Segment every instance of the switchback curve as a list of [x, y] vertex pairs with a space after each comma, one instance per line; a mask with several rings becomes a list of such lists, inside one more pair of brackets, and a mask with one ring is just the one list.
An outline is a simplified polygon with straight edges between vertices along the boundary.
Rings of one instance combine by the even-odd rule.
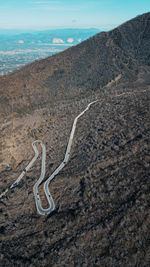
[[24, 176], [26, 172], [30, 169], [38, 157], [39, 155], [38, 149], [37, 149], [36, 145], [38, 142], [41, 146], [42, 150], [42, 162], [41, 173], [40, 177], [33, 187], [33, 192], [34, 194], [37, 211], [40, 215], [46, 215], [51, 213], [55, 208], [55, 204], [49, 190], [49, 184], [64, 167], [68, 162], [69, 158], [75, 131], [77, 122], [80, 117], [89, 109], [91, 105], [97, 102], [99, 100], [96, 100], [92, 102], [88, 104], [88, 105], [74, 120], [67, 147], [64, 159], [62, 162], [47, 180], [45, 181], [44, 186], [44, 190], [47, 200], [49, 204], [49, 208], [45, 209], [42, 207], [40, 197], [38, 192], [38, 188], [45, 176], [46, 155], [46, 151], [45, 146], [40, 140], [37, 140], [32, 143], [32, 146], [35, 153], [34, 157], [32, 159], [25, 169], [22, 172], [15, 182], [0, 195], [0, 199], [6, 195], [8, 191], [12, 189], [17, 186]]

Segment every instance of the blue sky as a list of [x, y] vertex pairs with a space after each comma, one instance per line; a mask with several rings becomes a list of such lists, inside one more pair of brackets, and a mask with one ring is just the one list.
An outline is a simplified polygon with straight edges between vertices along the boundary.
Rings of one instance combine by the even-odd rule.
[[0, 29], [35, 29], [40, 30], [44, 29], [67, 28], [82, 28], [95, 27], [101, 30], [107, 30], [111, 29], [128, 20], [140, 14], [150, 11], [150, 0], [83, 0], [19, 0], [0, 0]]

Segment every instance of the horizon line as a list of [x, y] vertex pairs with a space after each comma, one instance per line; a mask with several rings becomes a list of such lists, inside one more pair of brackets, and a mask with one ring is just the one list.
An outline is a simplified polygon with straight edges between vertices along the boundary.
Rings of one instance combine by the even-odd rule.
[[108, 24], [104, 25], [104, 24], [100, 26], [79, 26], [75, 27], [69, 26], [71, 27], [67, 26], [63, 26], [49, 27], [48, 26], [44, 27], [28, 28], [15, 28], [15, 27], [13, 28], [9, 27], [11, 28], [6, 27], [8, 28], [0, 28], [0, 31], [38, 31], [55, 30], [72, 29], [96, 29], [102, 31], [106, 30], [107, 31], [108, 31], [120, 25], [121, 24]]

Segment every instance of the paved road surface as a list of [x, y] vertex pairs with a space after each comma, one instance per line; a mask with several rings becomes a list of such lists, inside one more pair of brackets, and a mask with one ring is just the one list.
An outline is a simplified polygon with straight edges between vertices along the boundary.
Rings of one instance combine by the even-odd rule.
[[[52, 197], [49, 190], [49, 184], [64, 167], [67, 163], [69, 159], [73, 140], [77, 122], [80, 117], [89, 109], [91, 105], [95, 103], [100, 100], [96, 100], [88, 104], [88, 105], [74, 120], [71, 132], [66, 151], [65, 156], [63, 161], [52, 174], [45, 182], [44, 185], [44, 191], [47, 198], [47, 200], [49, 204], [49, 208], [46, 209], [42, 208], [40, 197], [38, 192], [38, 188], [45, 176], [46, 155], [46, 152], [45, 145], [39, 140], [34, 141], [32, 144], [33, 149], [35, 153], [35, 155], [33, 158], [14, 183], [8, 188], [0, 195], [0, 199], [5, 196], [8, 191], [17, 186], [26, 173], [32, 166], [38, 157], [39, 153], [37, 149], [36, 145], [38, 142], [41, 146], [42, 150], [42, 161], [41, 174], [39, 179], [35, 184], [33, 188], [34, 195], [35, 197], [36, 207], [39, 214], [42, 215], [50, 214], [55, 208], [55, 205]], [[111, 96], [112, 98], [115, 97], [119, 97], [125, 95], [133, 95], [137, 93], [146, 92], [146, 90], [142, 90], [144, 91], [133, 91], [126, 92], [116, 95]], [[0, 166], [4, 166], [9, 167], [9, 165], [7, 164], [0, 164]]]
[[44, 185], [44, 190], [47, 200], [49, 204], [49, 208], [45, 209], [42, 207], [38, 189], [39, 186], [43, 180], [45, 176], [46, 155], [46, 151], [45, 146], [40, 140], [37, 140], [32, 143], [33, 151], [34, 149], [35, 154], [33, 158], [27, 166], [22, 172], [15, 182], [0, 195], [0, 198], [4, 197], [8, 191], [12, 189], [17, 186], [24, 176], [26, 172], [30, 169], [38, 157], [39, 155], [38, 149], [37, 149], [36, 145], [38, 142], [41, 146], [42, 150], [42, 161], [41, 174], [39, 179], [35, 184], [33, 188], [33, 192], [34, 194], [37, 211], [40, 215], [46, 215], [51, 213], [55, 208], [55, 204], [49, 190], [49, 184], [64, 167], [67, 163], [69, 159], [73, 140], [77, 122], [80, 117], [89, 109], [91, 105], [97, 102], [99, 100], [97, 100], [88, 104], [88, 105], [74, 120], [71, 132], [66, 151], [65, 156], [63, 161], [52, 174], [45, 182]]

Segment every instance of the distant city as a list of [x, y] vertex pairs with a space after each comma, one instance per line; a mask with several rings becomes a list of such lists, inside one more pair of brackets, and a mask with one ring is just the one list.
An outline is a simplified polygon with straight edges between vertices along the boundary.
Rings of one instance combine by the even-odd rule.
[[62, 51], [70, 47], [71, 46], [76, 45], [83, 41], [100, 32], [99, 29], [92, 28], [90, 29], [66, 29], [34, 32], [26, 33], [22, 33], [16, 34], [10, 31], [0, 31], [0, 76], [11, 72], [22, 67], [23, 66], [32, 62], [36, 60], [44, 58], [52, 55]]

